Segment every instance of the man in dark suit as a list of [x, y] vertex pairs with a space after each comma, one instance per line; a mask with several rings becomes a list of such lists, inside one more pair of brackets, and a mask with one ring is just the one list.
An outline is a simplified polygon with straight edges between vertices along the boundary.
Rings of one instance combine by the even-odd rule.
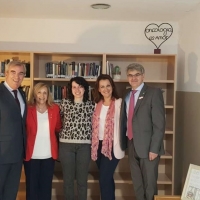
[[162, 93], [161, 89], [150, 87], [143, 82], [144, 78], [145, 71], [142, 65], [136, 63], [132, 63], [127, 68], [127, 76], [131, 89], [127, 90], [123, 98], [121, 109], [120, 122], [120, 130], [121, 136], [120, 141], [122, 150], [125, 150], [128, 145], [128, 156], [135, 195], [137, 200], [152, 200], [157, 193], [157, 189], [158, 167], [160, 156], [164, 154], [164, 150], [163, 139], [165, 131], [165, 113], [164, 102]]
[[5, 82], [0, 84], [0, 200], [16, 200], [17, 193], [18, 191], [24, 155], [26, 137], [25, 132], [26, 105], [25, 96], [23, 92], [19, 87], [23, 81], [26, 71], [25, 65], [23, 63], [16, 61], [12, 61], [6, 66], [5, 73]]

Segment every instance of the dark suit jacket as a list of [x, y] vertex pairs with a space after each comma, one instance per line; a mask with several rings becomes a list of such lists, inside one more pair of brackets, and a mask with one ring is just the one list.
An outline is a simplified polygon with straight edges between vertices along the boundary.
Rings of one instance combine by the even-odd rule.
[[[145, 83], [139, 95], [134, 111], [134, 116], [132, 120], [133, 128], [133, 138], [135, 149], [137, 153], [140, 158], [148, 158], [150, 152], [152, 152], [160, 155], [164, 155], [164, 150], [163, 139], [165, 131], [165, 113], [164, 102], [162, 92], [159, 88], [148, 87]], [[120, 120], [120, 132], [121, 136], [120, 141], [121, 147], [124, 151], [127, 146], [127, 138], [126, 134], [127, 130], [127, 120], [126, 107], [125, 98], [131, 89], [128, 89], [125, 94], [123, 98], [121, 109]]]
[[26, 142], [25, 126], [26, 112], [27, 112], [26, 105], [26, 101], [24, 92], [20, 89], [18, 89], [20, 92], [23, 99], [25, 103], [25, 110], [22, 118], [21, 113], [21, 112], [14, 98], [10, 92], [5, 86], [2, 82], [0, 85], [0, 164], [4, 164], [13, 163], [19, 162], [23, 158], [24, 150]]
[[[58, 142], [56, 134], [58, 134], [60, 130], [62, 125], [61, 121], [60, 112], [58, 105], [54, 104], [53, 106], [48, 108], [48, 112], [49, 126], [50, 133], [51, 151], [52, 157], [53, 159], [57, 159], [58, 157]], [[35, 143], [35, 141], [37, 133], [37, 124], [38, 124], [36, 111], [36, 107], [34, 106], [28, 106], [28, 111], [26, 123], [27, 142], [26, 153], [26, 159], [24, 160], [28, 161], [30, 160], [32, 156]]]

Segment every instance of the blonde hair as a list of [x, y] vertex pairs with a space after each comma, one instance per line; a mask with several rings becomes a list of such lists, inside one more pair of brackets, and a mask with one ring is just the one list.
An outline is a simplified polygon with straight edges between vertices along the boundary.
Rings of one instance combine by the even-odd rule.
[[29, 103], [31, 105], [35, 105], [36, 103], [35, 99], [37, 94], [40, 89], [45, 87], [46, 89], [47, 87], [47, 103], [46, 101], [47, 106], [52, 106], [53, 102], [53, 100], [52, 96], [50, 92], [49, 86], [47, 84], [40, 82], [36, 84], [33, 88], [31, 92]]

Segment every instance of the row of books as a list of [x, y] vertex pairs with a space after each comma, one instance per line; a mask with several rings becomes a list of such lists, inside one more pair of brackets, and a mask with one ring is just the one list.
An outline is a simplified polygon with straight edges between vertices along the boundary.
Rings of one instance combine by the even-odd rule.
[[[50, 88], [50, 92], [52, 96], [54, 102], [56, 103], [60, 103], [62, 99], [67, 98], [67, 86], [51, 85]], [[89, 99], [92, 100], [92, 91], [93, 89], [90, 85], [89, 92]]]
[[23, 88], [21, 89], [25, 92], [26, 100], [28, 100], [30, 96], [30, 86], [24, 85], [20, 87]]
[[[14, 60], [12, 59], [7, 59], [3, 61], [0, 61], [0, 77], [5, 77], [5, 73], [6, 65], [10, 62]], [[30, 63], [28, 63], [24, 61], [22, 62], [25, 64], [26, 68], [26, 77], [30, 77]]]
[[5, 71], [6, 65], [12, 60], [8, 59], [10, 60], [0, 61], [0, 77], [5, 77]]
[[115, 67], [112, 62], [111, 64], [108, 60], [106, 63], [106, 74], [110, 75], [113, 79], [119, 79], [117, 80], [121, 79], [121, 71], [120, 67], [116, 65]]
[[101, 73], [101, 66], [93, 62], [94, 63], [74, 63], [76, 62], [67, 63], [63, 61], [55, 63], [56, 62], [50, 62], [46, 63], [45, 67], [46, 73], [46, 77], [49, 78], [68, 78], [76, 76], [81, 76], [87, 78], [94, 78], [98, 77]]
[[61, 86], [55, 85], [51, 85], [50, 88], [50, 92], [55, 103], [60, 103], [62, 99], [67, 97], [67, 86]]
[[110, 75], [112, 77], [113, 76], [114, 66], [113, 64], [108, 61], [106, 63], [106, 74]]

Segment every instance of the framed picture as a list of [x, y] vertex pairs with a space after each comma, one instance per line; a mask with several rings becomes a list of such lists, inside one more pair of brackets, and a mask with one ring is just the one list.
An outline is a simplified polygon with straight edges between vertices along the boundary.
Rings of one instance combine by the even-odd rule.
[[186, 179], [184, 186], [184, 187], [181, 198], [183, 200], [200, 200], [200, 166], [195, 165], [191, 164], [190, 164]]

